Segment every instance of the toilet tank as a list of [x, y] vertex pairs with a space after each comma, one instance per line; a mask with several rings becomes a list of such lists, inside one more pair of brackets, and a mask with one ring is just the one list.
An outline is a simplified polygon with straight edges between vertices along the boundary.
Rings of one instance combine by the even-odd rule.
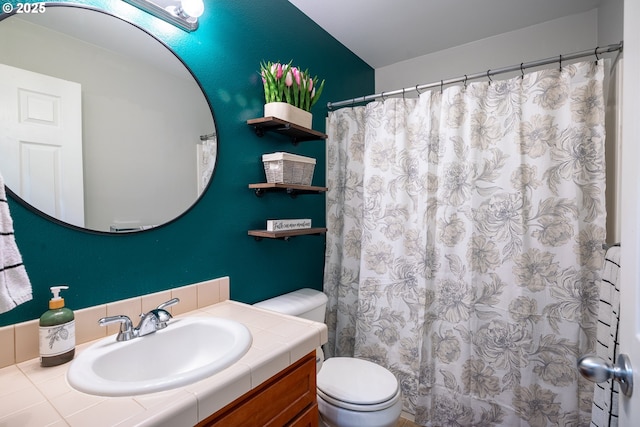
[[295, 316], [322, 323], [324, 323], [326, 306], [328, 299], [323, 292], [307, 288], [305, 288], [257, 303], [253, 306], [285, 314]]

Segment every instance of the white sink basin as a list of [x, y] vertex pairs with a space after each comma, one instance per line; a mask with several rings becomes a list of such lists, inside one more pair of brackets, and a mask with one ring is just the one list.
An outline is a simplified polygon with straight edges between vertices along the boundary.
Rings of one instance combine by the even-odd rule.
[[110, 336], [95, 343], [80, 353], [69, 367], [67, 378], [71, 386], [80, 391], [95, 395], [110, 396], [134, 395], [161, 391], [183, 386], [208, 377], [228, 367], [240, 359], [248, 350], [251, 345], [252, 339], [250, 331], [241, 323], [226, 319], [211, 317], [191, 317], [171, 320], [166, 328], [145, 336], [122, 342], [116, 342], [115, 336]]

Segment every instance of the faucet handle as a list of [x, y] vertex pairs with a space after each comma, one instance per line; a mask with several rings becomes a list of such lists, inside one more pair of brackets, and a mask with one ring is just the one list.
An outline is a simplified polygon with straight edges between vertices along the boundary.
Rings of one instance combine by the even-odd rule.
[[99, 326], [105, 326], [116, 323], [120, 323], [120, 329], [116, 339], [118, 341], [126, 341], [131, 339], [135, 337], [133, 329], [133, 324], [129, 317], [124, 315], [118, 315], [112, 316], [104, 317], [98, 320]]
[[180, 302], [179, 298], [172, 298], [172, 299], [161, 304], [157, 307], [158, 310], [165, 309], [168, 307], [175, 305]]
[[165, 308], [175, 305], [180, 302], [179, 298], [172, 298], [172, 299], [161, 304], [155, 309], [150, 311], [157, 317], [158, 321], [157, 329], [163, 329], [167, 327], [167, 323], [172, 317], [171, 313], [169, 313]]
[[156, 317], [158, 322], [156, 328], [159, 329], [163, 329], [167, 327], [167, 323], [172, 317], [171, 313], [170, 313], [164, 309], [159, 308], [161, 309], [155, 309], [150, 311], [150, 313], [153, 313]]

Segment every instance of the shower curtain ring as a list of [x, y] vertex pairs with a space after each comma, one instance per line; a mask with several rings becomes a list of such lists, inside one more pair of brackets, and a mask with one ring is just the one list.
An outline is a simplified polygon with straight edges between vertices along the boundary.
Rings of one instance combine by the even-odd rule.
[[491, 69], [487, 70], [487, 75], [486, 73], [489, 83], [490, 86], [492, 84], [492, 80], [490, 74], [490, 70]]
[[415, 87], [415, 91], [419, 94], [417, 95], [421, 95], [421, 93], [419, 89], [419, 85], [417, 84]]
[[464, 83], [463, 83], [465, 91], [467, 88], [467, 82], [468, 78], [466, 74], [465, 73]]
[[441, 80], [440, 87], [440, 94], [444, 93], [443, 92], [443, 80]]
[[598, 52], [599, 47], [596, 47], [594, 51], [594, 54], [596, 58], [596, 65], [599, 61]]
[[523, 63], [521, 63], [520, 66], [521, 75], [521, 79], [524, 79], [524, 72]]
[[560, 53], [559, 58], [559, 71], [562, 71], [562, 56]]
[[405, 99], [405, 88], [403, 88], [402, 91], [402, 96], [404, 102]]

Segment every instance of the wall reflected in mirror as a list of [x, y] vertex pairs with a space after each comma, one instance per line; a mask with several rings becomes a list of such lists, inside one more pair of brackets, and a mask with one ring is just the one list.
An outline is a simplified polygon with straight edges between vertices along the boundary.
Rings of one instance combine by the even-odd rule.
[[48, 6], [45, 14], [8, 16], [0, 22], [0, 77], [0, 123], [0, 171], [9, 190], [42, 213], [76, 227], [99, 232], [126, 232], [148, 229], [171, 221], [189, 209], [207, 187], [217, 158], [217, 138], [211, 109], [200, 87], [184, 64], [164, 45], [142, 30], [120, 19], [98, 11], [81, 7]]

